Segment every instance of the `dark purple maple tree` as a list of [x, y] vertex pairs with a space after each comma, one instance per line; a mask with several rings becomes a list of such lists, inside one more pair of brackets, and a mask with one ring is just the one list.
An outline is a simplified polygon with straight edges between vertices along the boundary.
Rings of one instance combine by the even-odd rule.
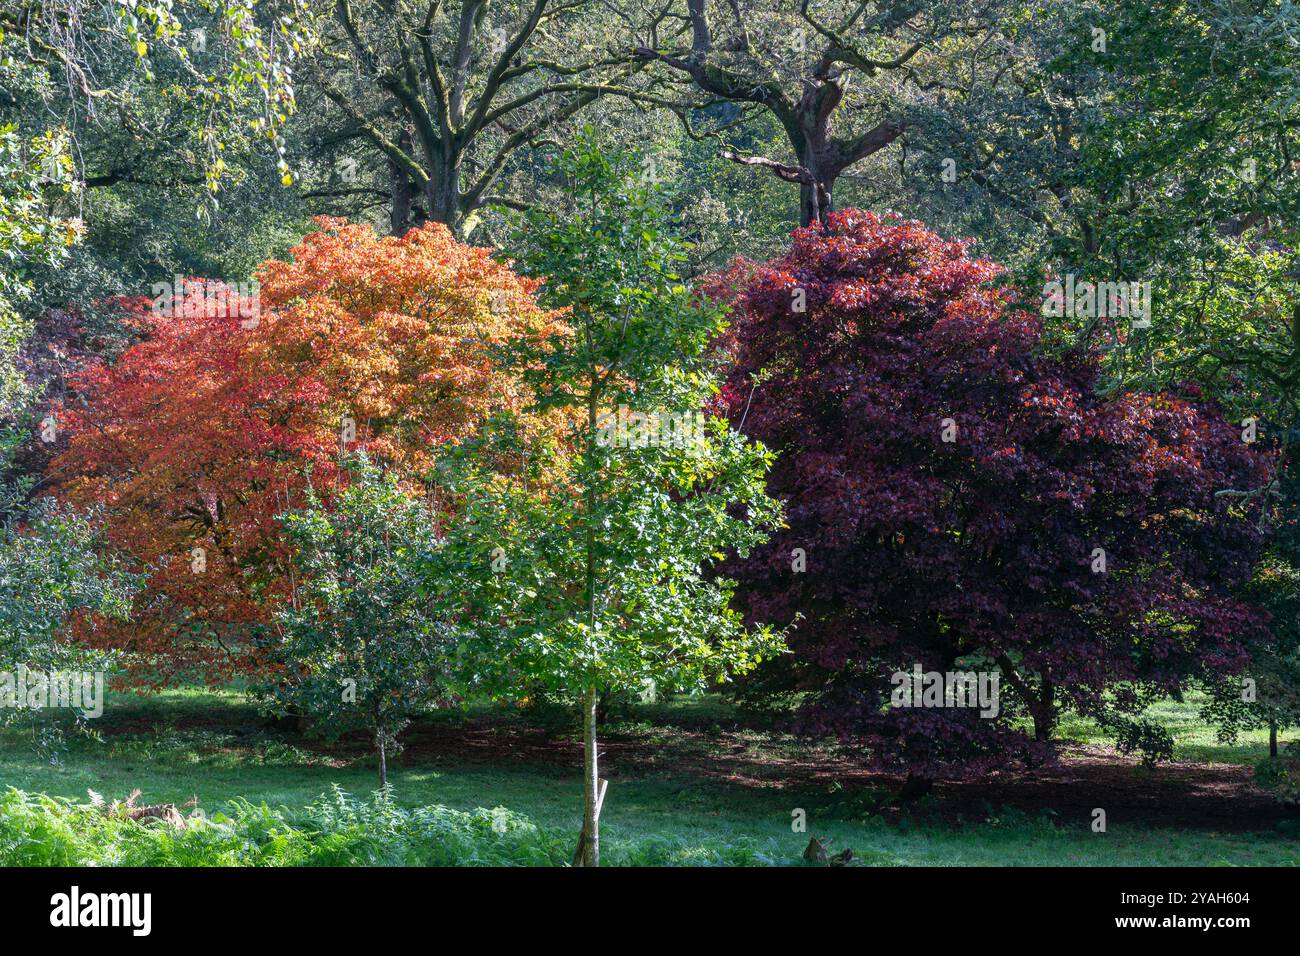
[[[789, 527], [734, 568], [748, 615], [780, 625], [797, 620], [788, 642], [815, 690], [800, 711], [804, 729], [864, 743], [877, 762], [921, 773], [979, 772], [1014, 761], [1049, 759], [1054, 729], [1065, 710], [1095, 717], [1114, 732], [1122, 748], [1155, 759], [1171, 753], [1169, 735], [1139, 716], [1150, 701], [1247, 666], [1246, 642], [1264, 623], [1263, 615], [1234, 596], [1249, 575], [1261, 541], [1242, 498], [1217, 492], [1255, 488], [1265, 479], [1265, 458], [1213, 409], [1173, 395], [1097, 395], [1098, 357], [1079, 352], [1051, 358], [1041, 348], [1042, 318], [994, 283], [1001, 269], [912, 221], [846, 209], [795, 233], [790, 253], [768, 264], [737, 263], [709, 286], [736, 308], [728, 345], [735, 362], [723, 396], [734, 422], [779, 453], [768, 489], [787, 503]], [[891, 708], [891, 675], [917, 665], [931, 671], [972, 670], [999, 675], [1001, 710], [995, 719], [968, 708]]]

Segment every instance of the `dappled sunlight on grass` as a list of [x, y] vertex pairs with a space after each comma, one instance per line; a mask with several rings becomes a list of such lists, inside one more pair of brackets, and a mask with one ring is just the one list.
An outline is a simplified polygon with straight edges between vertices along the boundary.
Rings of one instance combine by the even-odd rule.
[[[1295, 831], [1231, 831], [1132, 824], [1116, 812], [1107, 833], [1093, 833], [1079, 814], [977, 805], [954, 816], [929, 797], [906, 815], [883, 818], [871, 812], [890, 788], [887, 782], [850, 777], [852, 754], [737, 721], [736, 712], [714, 697], [635, 709], [610, 721], [605, 766], [611, 780], [601, 836], [610, 863], [656, 865], [798, 865], [809, 837], [830, 838], [836, 851], [852, 847], [856, 858], [868, 865], [1300, 865], [1300, 842]], [[24, 790], [85, 801], [88, 788], [117, 799], [140, 787], [145, 802], [183, 802], [194, 796], [208, 813], [231, 807], [242, 798], [293, 816], [334, 786], [362, 796], [376, 788], [374, 764], [363, 745], [331, 747], [271, 729], [238, 693], [183, 690], [145, 697], [115, 695], [99, 723], [100, 741], [71, 736], [56, 762], [37, 757], [22, 734], [11, 728], [0, 733], [0, 780]], [[577, 833], [580, 823], [580, 749], [570, 730], [537, 731], [518, 711], [473, 710], [439, 714], [411, 738], [415, 743], [390, 771], [394, 805], [406, 809], [440, 805], [456, 812], [504, 806], [561, 843]], [[1256, 735], [1232, 748], [1216, 743], [1190, 703], [1162, 705], [1154, 714], [1176, 732], [1181, 758], [1243, 763], [1263, 745]], [[1103, 740], [1085, 721], [1069, 721], [1062, 736], [1096, 748]], [[1136, 787], [1168, 777], [1167, 773], [1121, 762], [1118, 768]], [[806, 813], [806, 833], [791, 829], [795, 810]], [[517, 760], [511, 748], [522, 738], [534, 750]], [[478, 749], [462, 749], [472, 730]], [[948, 799], [959, 799], [960, 785], [951, 786]]]

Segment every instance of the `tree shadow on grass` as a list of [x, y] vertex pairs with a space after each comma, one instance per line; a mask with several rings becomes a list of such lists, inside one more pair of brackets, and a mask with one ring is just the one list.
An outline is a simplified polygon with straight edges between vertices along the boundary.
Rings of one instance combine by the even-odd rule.
[[[1243, 760], [1242, 747], [1194, 745], [1180, 752], [1212, 757], [1219, 753], [1235, 762], [1186, 758], [1150, 769], [1098, 743], [1064, 744], [1061, 759], [1053, 766], [937, 781], [931, 798], [913, 811], [884, 811], [887, 820], [916, 816], [936, 825], [981, 822], [1009, 808], [1034, 819], [1049, 811], [1059, 824], [1088, 827], [1097, 808], [1105, 810], [1109, 824], [1239, 831], [1267, 831], [1296, 816], [1253, 783], [1253, 760]], [[872, 814], [884, 796], [898, 791], [903, 777], [866, 768], [861, 753], [835, 744], [811, 742], [776, 731], [769, 721], [746, 718], [719, 706], [695, 709], [636, 709], [633, 719], [613, 719], [601, 737], [603, 772], [614, 782], [679, 793], [684, 800], [704, 786], [712, 803], [756, 808], [770, 800], [774, 811], [796, 804], [848, 819]], [[400, 765], [409, 769], [465, 766], [516, 768], [558, 779], [581, 773], [582, 749], [578, 733], [553, 720], [540, 722], [525, 711], [481, 709], [445, 712], [414, 722], [404, 735]], [[357, 734], [331, 744], [251, 723], [255, 710], [228, 705], [206, 713], [186, 706], [166, 724], [179, 732], [173, 746], [184, 746], [185, 734], [227, 735], [224, 745], [235, 759], [244, 746], [264, 761], [267, 737], [275, 737], [299, 752], [315, 753], [330, 765], [355, 767], [369, 759], [369, 741]], [[100, 727], [108, 740], [156, 733], [161, 709], [150, 706], [134, 713], [124, 709]]]

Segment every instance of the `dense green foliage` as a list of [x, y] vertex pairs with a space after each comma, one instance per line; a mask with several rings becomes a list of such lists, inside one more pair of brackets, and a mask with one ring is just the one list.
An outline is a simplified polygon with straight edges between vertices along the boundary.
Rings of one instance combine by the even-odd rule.
[[[453, 493], [467, 500], [467, 511], [448, 520], [447, 560], [458, 561], [455, 594], [473, 610], [461, 623], [484, 643], [483, 660], [505, 664], [508, 687], [521, 677], [581, 698], [588, 692], [658, 683], [666, 691], [696, 688], [780, 651], [780, 643], [765, 629], [746, 631], [729, 605], [729, 584], [702, 573], [731, 548], [747, 552], [780, 515], [762, 488], [768, 454], [704, 410], [718, 389], [706, 347], [722, 328], [718, 308], [699, 303], [674, 270], [683, 257], [649, 191], [632, 183], [634, 158], [587, 148], [563, 156], [556, 172], [571, 179], [571, 209], [529, 216], [516, 253], [527, 269], [547, 279], [540, 298], [546, 306], [567, 308], [567, 333], [509, 343], [509, 357], [538, 395], [535, 413], [559, 413], [570, 426], [555, 442], [526, 443], [516, 416], [499, 415], [479, 446], [462, 447], [448, 463]], [[518, 474], [504, 475], [493, 465], [510, 454], [527, 462]]]
[[[360, 740], [378, 756], [381, 799], [312, 798], [334, 780], [313, 778], [282, 810], [262, 806], [255, 781], [224, 782], [228, 810], [175, 831], [11, 789], [0, 801], [0, 862], [598, 863], [601, 794], [599, 731], [620, 707], [745, 685], [808, 751], [853, 741], [857, 770], [874, 761], [913, 776], [1001, 767], [1008, 752], [1047, 761], [1085, 717], [1152, 761], [1179, 754], [1166, 709], [1194, 705], [1222, 749], [1249, 739], [1260, 783], [1294, 804], [1300, 667], [1300, 10], [1292, 0], [666, 0], [343, 0], [317, 7], [302, 0], [15, 0], [0, 7], [0, 667], [121, 669], [139, 687], [238, 674], [263, 712], [294, 719], [330, 741], [320, 753], [274, 743], [313, 771]], [[484, 701], [582, 720], [584, 835], [571, 855], [572, 813], [534, 812], [535, 778], [461, 803], [509, 803], [533, 819], [460, 809], [393, 760], [401, 804], [387, 791], [389, 759], [432, 713]], [[614, 862], [788, 863], [786, 805], [736, 813], [725, 840], [652, 828], [609, 845]], [[1000, 717], [933, 709], [901, 720], [878, 685], [912, 663], [973, 667], [1007, 682]], [[54, 775], [23, 786], [58, 790], [64, 755], [104, 770], [84, 740], [49, 735], [32, 719]], [[804, 695], [834, 713], [800, 723], [784, 705]], [[943, 861], [890, 843], [872, 862]], [[1140, 316], [1096, 288], [1142, 291]], [[237, 288], [240, 316], [206, 293]]]
[[412, 714], [446, 699], [449, 680], [448, 629], [433, 617], [434, 600], [419, 571], [439, 544], [427, 508], [362, 456], [350, 465], [350, 481], [328, 510], [313, 488], [309, 490], [307, 508], [282, 516], [301, 581], [287, 606], [280, 613], [268, 654], [273, 669], [262, 695], [270, 708], [279, 713], [305, 713], [320, 732], [331, 737], [364, 728], [379, 755], [380, 787], [386, 785], [386, 758], [398, 751], [398, 736]]
[[189, 817], [182, 830], [116, 817], [102, 807], [25, 793], [10, 787], [0, 798], [0, 866], [379, 866], [451, 866], [554, 865], [563, 857], [556, 838], [503, 808], [465, 812], [434, 805], [406, 811], [378, 795], [369, 801], [355, 800], [337, 789], [296, 814], [237, 799], [224, 812]]
[[133, 579], [111, 556], [106, 559], [96, 521], [44, 499], [23, 515], [10, 512], [0, 524], [0, 588], [6, 596], [0, 607], [0, 664], [11, 665], [21, 661], [35, 669], [68, 668], [102, 660], [79, 645], [58, 640], [73, 613], [91, 612], [122, 617], [128, 612]]

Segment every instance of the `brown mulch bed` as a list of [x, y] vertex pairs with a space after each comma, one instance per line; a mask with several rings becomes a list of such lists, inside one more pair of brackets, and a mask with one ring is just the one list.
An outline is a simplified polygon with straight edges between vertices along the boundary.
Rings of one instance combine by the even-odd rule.
[[[989, 808], [1015, 807], [1032, 817], [1049, 807], [1062, 822], [1089, 823], [1094, 807], [1106, 809], [1108, 823], [1228, 830], [1267, 830], [1295, 816], [1254, 783], [1251, 766], [1183, 761], [1146, 768], [1139, 761], [1093, 745], [1066, 745], [1057, 764], [1033, 770], [1004, 771], [966, 780], [938, 781], [926, 812], [948, 821], [985, 819]], [[670, 727], [666, 741], [615, 733], [605, 735], [601, 742], [603, 772], [615, 779], [620, 773], [682, 775], [732, 787], [894, 792], [903, 784], [900, 776], [863, 768], [850, 752], [825, 747], [789, 745], [773, 749], [735, 731], [695, 732]], [[479, 719], [454, 727], [413, 726], [405, 735], [404, 765], [434, 762], [499, 764], [521, 763], [581, 769], [582, 749], [577, 735], [558, 735], [516, 723]]]
[[[937, 781], [932, 798], [917, 812], [944, 822], [984, 820], [990, 809], [1013, 807], [1032, 817], [1050, 808], [1062, 823], [1087, 825], [1094, 808], [1105, 808], [1109, 823], [1233, 831], [1268, 830], [1297, 815], [1254, 784], [1251, 766], [1181, 761], [1150, 768], [1101, 746], [1066, 745], [1057, 764], [1032, 770], [1008, 770], [970, 779]], [[615, 728], [601, 736], [602, 773], [614, 780], [650, 775], [694, 778], [702, 783], [741, 789], [813, 791], [847, 797], [894, 792], [902, 785], [902, 777], [865, 768], [851, 751], [841, 748], [804, 744], [792, 738], [758, 734], [737, 721], [711, 725], [666, 725], [624, 733]], [[582, 751], [578, 734], [539, 727], [519, 718], [467, 717], [461, 720], [417, 722], [403, 734], [402, 766], [475, 764], [545, 768], [561, 773], [581, 771]], [[332, 745], [292, 735], [295, 745], [335, 758], [359, 758], [368, 752], [367, 740], [355, 735]], [[104, 728], [108, 735], [149, 733], [152, 721], [129, 719]], [[218, 721], [182, 719], [174, 725], [181, 729], [223, 729]]]

